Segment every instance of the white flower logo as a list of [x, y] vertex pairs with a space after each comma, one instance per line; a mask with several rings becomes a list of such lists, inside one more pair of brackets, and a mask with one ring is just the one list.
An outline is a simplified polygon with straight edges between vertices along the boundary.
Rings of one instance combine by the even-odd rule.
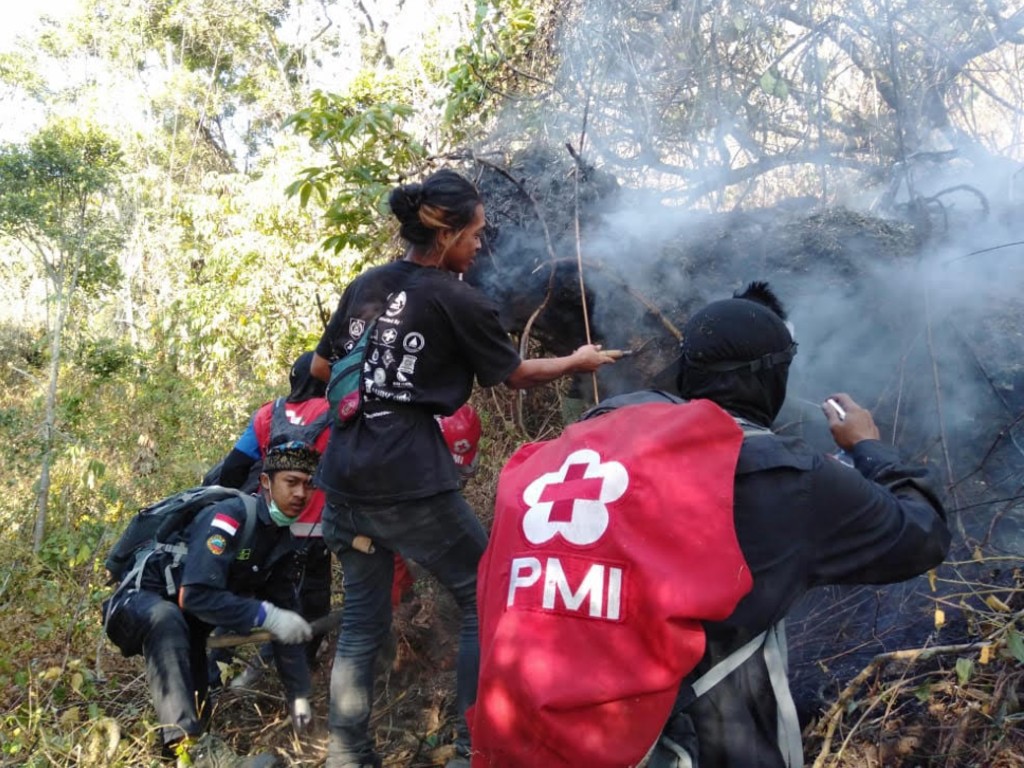
[[628, 472], [621, 463], [613, 461], [602, 463], [600, 454], [587, 448], [573, 452], [567, 457], [558, 471], [544, 474], [533, 481], [523, 492], [523, 500], [528, 507], [522, 523], [524, 535], [533, 544], [543, 544], [559, 534], [570, 543], [582, 546], [591, 544], [599, 540], [608, 527], [609, 519], [607, 504], [620, 498], [629, 486]]

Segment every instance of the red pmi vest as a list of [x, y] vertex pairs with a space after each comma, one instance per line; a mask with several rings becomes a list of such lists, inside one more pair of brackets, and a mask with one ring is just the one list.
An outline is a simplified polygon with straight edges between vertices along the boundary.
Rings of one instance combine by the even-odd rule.
[[558, 439], [525, 445], [514, 454], [500, 475], [490, 542], [480, 564], [478, 595], [481, 649], [480, 680], [476, 705], [470, 712], [474, 768], [518, 768], [537, 767], [622, 768], [638, 764], [657, 739], [671, 711], [681, 681], [703, 657], [706, 639], [700, 621], [726, 619], [753, 583], [735, 535], [733, 512], [734, 473], [744, 433], [729, 414], [708, 400], [682, 404], [655, 403], [626, 406], [567, 428]]

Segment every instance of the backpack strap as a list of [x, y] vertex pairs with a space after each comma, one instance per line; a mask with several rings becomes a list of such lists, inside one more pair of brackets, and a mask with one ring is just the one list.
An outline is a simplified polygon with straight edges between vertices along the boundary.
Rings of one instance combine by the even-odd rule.
[[[163, 567], [166, 595], [172, 597], [178, 592], [172, 575], [188, 551], [188, 544], [180, 541], [173, 543], [156, 542], [152, 546], [139, 550], [132, 568], [121, 581], [111, 600], [128, 584], [134, 581], [133, 590], [140, 590], [145, 566], [149, 558], [157, 552], [172, 554], [171, 560]], [[258, 517], [256, 497], [233, 488], [223, 488], [242, 500], [245, 513], [242, 532], [239, 542], [239, 550], [250, 548], [254, 534], [256, 522]]]
[[771, 429], [761, 426], [740, 417], [730, 414], [743, 432], [744, 440], [750, 437], [772, 435], [775, 434]]
[[[777, 707], [777, 743], [788, 768], [800, 768], [803, 764], [802, 740], [798, 717], [788, 683], [788, 666], [784, 619], [759, 634], [721, 660], [689, 685], [688, 695], [680, 696], [669, 720], [732, 674], [762, 648], [764, 659]], [[670, 753], [673, 768], [693, 768], [693, 756], [684, 748], [666, 735], [661, 735], [637, 767], [659, 768], [651, 760], [658, 746]], [[770, 429], [733, 415], [733, 419], [742, 430], [744, 440], [775, 434]]]
[[[766, 645], [766, 640], [775, 629], [784, 623], [783, 622], [761, 633], [717, 663], [689, 686], [689, 695], [675, 706], [669, 720], [710, 690], [740, 667], [760, 649]], [[644, 757], [638, 764], [637, 768], [660, 768], [664, 760], [652, 761], [656, 749], [660, 747], [670, 754], [672, 768], [693, 768], [693, 756], [683, 747], [667, 735], [661, 734]], [[782, 703], [776, 688], [776, 681], [772, 672], [775, 662], [769, 661], [767, 647], [765, 656], [773, 691], [776, 691], [780, 722], [782, 718]], [[803, 762], [791, 763], [787, 761], [787, 768], [798, 768]], [[788, 703], [792, 705], [787, 683], [785, 691]], [[782, 667], [782, 680], [786, 681], [786, 669]], [[797, 735], [798, 741], [800, 736], [799, 726], [797, 721]], [[783, 743], [781, 739], [782, 733], [780, 726], [780, 748]]]
[[755, 637], [720, 661], [695, 681], [691, 686], [695, 698], [699, 698], [746, 662], [753, 654], [765, 644], [765, 640], [768, 634], [768, 629]]
[[254, 533], [256, 522], [258, 517], [257, 506], [258, 499], [254, 494], [240, 494], [245, 512], [245, 519], [241, 536], [239, 550], [250, 548]]
[[[661, 403], [686, 404], [687, 400], [663, 390], [647, 389], [614, 396], [587, 410], [580, 416], [579, 422], [596, 417], [625, 406], [660, 402]], [[774, 434], [769, 428], [761, 426], [743, 418], [730, 413], [735, 422], [743, 430], [744, 438]]]
[[777, 706], [777, 743], [788, 768], [799, 768], [803, 766], [802, 736], [798, 716], [788, 682], [788, 651], [784, 619], [769, 629], [765, 644], [764, 656]]
[[279, 396], [274, 402], [271, 411], [271, 416], [268, 435], [268, 446], [274, 445], [274, 438], [287, 428], [288, 423], [283, 405], [285, 398]]
[[330, 420], [330, 409], [325, 410], [313, 421], [308, 424], [295, 424], [289, 421], [286, 414], [287, 409], [285, 397], [276, 399], [272, 407], [268, 438], [268, 447], [274, 445], [280, 437], [298, 440], [312, 445], [328, 425]]
[[[788, 768], [800, 768], [804, 763], [799, 719], [788, 683], [788, 658], [784, 618], [755, 637], [720, 661], [689, 685], [689, 695], [680, 697], [669, 721], [687, 707], [733, 673], [761, 649], [776, 703], [777, 717], [777, 745]], [[658, 746], [670, 754], [672, 768], [692, 768], [693, 756], [670, 737], [661, 735], [638, 767], [659, 768], [664, 761], [651, 762]]]

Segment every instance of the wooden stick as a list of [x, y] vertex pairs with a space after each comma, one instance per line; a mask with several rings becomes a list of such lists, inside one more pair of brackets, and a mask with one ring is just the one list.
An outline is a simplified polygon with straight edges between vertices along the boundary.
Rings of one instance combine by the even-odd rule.
[[[586, 344], [592, 344], [592, 338], [587, 305], [581, 246], [581, 237], [579, 213], [579, 179], [582, 168], [582, 159], [577, 157], [576, 153], [572, 150], [571, 144], [567, 143], [566, 145], [574, 159], [577, 159], [577, 166], [573, 175], [574, 179], [574, 226], [577, 270], [581, 297], [581, 304], [585, 333]], [[596, 371], [591, 372], [594, 402], [598, 404], [600, 400]], [[581, 146], [585, 135], [586, 115], [585, 109], [584, 118], [584, 127], [581, 136]], [[589, 97], [587, 107], [589, 109]]]
[[[271, 633], [265, 630], [260, 630], [244, 635], [211, 635], [207, 641], [207, 648], [211, 649], [235, 647], [252, 643], [262, 643], [274, 640]], [[314, 635], [323, 634], [336, 627], [340, 622], [342, 612], [340, 608], [331, 611], [328, 615], [319, 618], [310, 623]]]
[[[530, 203], [541, 226], [548, 255], [552, 267], [548, 282], [547, 291], [543, 300], [528, 318], [520, 338], [519, 351], [521, 359], [526, 359], [531, 330], [536, 319], [546, 307], [553, 293], [555, 278], [554, 264], [556, 260], [548, 226], [538, 203], [526, 188], [522, 182], [516, 179], [505, 169], [474, 154], [471, 158], [476, 162], [495, 171], [515, 185]], [[514, 416], [517, 426], [523, 434], [530, 438], [526, 430], [523, 414], [523, 391], [519, 390], [516, 394], [516, 405]]]
[[[580, 175], [584, 172], [583, 154], [587, 131], [587, 125], [593, 90], [593, 85], [596, 74], [596, 65], [591, 70], [588, 84], [579, 140], [579, 153], [574, 152], [571, 143], [567, 142], [566, 147], [576, 162], [576, 167], [573, 175], [574, 179], [574, 223], [576, 254], [578, 274], [581, 296], [581, 304], [587, 344], [592, 344], [592, 339], [586, 297], [581, 246], [580, 218], [579, 213], [579, 185]], [[597, 371], [591, 371], [594, 401], [596, 405], [600, 402], [597, 375]]]
[[963, 523], [962, 517], [959, 513], [960, 501], [958, 490], [953, 484], [955, 479], [945, 427], [942, 394], [938, 370], [937, 357], [934, 350], [932, 327], [930, 292], [930, 286], [926, 282], [924, 289], [926, 324], [926, 336], [932, 371], [938, 419], [939, 435], [946, 467], [948, 488], [954, 502], [954, 517], [962, 541], [969, 543], [969, 539]]
[[866, 681], [890, 662], [895, 661], [917, 662], [926, 660], [938, 655], [978, 651], [985, 646], [996, 646], [998, 641], [989, 640], [980, 642], [893, 651], [876, 655], [862, 671], [855, 676], [841, 692], [817, 726], [816, 731], [821, 731], [824, 723], [823, 744], [812, 768], [823, 768], [830, 752], [832, 739], [837, 726], [842, 720], [847, 704]]

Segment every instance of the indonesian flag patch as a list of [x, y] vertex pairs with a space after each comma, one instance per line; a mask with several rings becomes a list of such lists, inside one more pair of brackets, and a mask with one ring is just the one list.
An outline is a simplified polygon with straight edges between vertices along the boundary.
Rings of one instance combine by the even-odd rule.
[[225, 531], [230, 536], [234, 536], [238, 530], [239, 524], [231, 517], [221, 513], [217, 513], [211, 523], [211, 527]]

